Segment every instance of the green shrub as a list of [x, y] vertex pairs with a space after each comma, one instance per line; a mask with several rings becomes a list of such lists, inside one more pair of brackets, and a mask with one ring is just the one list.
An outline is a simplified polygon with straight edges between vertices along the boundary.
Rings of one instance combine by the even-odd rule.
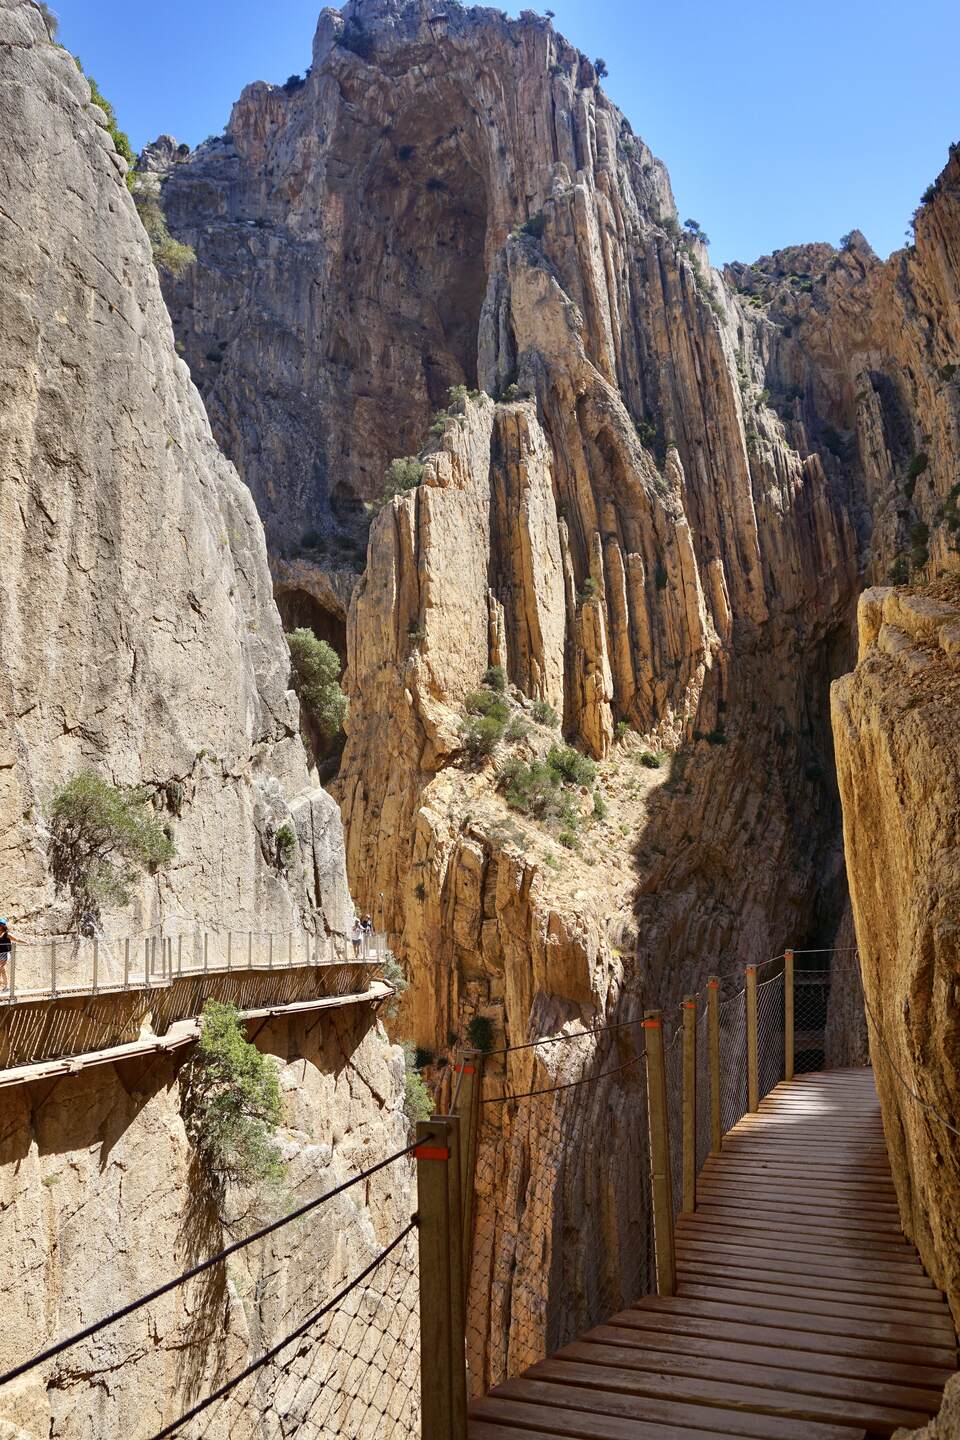
[[562, 781], [576, 785], [592, 785], [596, 774], [596, 765], [594, 761], [572, 747], [563, 745], [552, 745], [547, 756], [547, 766]]
[[599, 586], [597, 580], [592, 576], [587, 576], [584, 581], [582, 586], [578, 593], [578, 601], [581, 605], [598, 594], [599, 590]]
[[393, 458], [386, 470], [384, 489], [379, 500], [375, 503], [374, 508], [379, 510], [397, 495], [406, 493], [420, 485], [424, 471], [424, 464], [415, 456]]
[[951, 382], [958, 370], [958, 366], [955, 362], [951, 362], [939, 367], [938, 372], [939, 378], [946, 382]]
[[434, 1063], [435, 1057], [432, 1051], [419, 1046], [414, 1048], [412, 1064], [414, 1069], [419, 1071]]
[[508, 742], [513, 743], [519, 742], [527, 738], [530, 732], [530, 728], [521, 715], [517, 714], [511, 718], [505, 732], [505, 738]]
[[908, 481], [914, 481], [927, 470], [929, 461], [927, 454], [923, 452], [919, 452], [913, 456], [908, 467], [907, 474]]
[[379, 973], [381, 978], [394, 989], [395, 993], [385, 1010], [386, 1018], [395, 1019], [399, 1010], [399, 1005], [403, 995], [409, 987], [409, 982], [400, 964], [391, 952], [387, 953], [379, 965]]
[[301, 626], [286, 635], [291, 661], [291, 683], [311, 724], [321, 741], [329, 745], [342, 729], [347, 711], [347, 700], [338, 682], [342, 666], [338, 655], [326, 641], [318, 639], [311, 629]]
[[498, 665], [489, 667], [485, 672], [483, 676], [483, 684], [495, 691], [502, 694], [506, 688], [506, 676], [504, 668]]
[[606, 799], [601, 791], [597, 790], [594, 794], [593, 799], [593, 815], [595, 819], [600, 820], [606, 817], [608, 810]]
[[468, 693], [464, 700], [465, 709], [469, 714], [492, 717], [505, 726], [510, 717], [511, 713], [509, 702], [494, 691], [477, 691]]
[[527, 765], [517, 757], [512, 757], [502, 768], [499, 779], [500, 786], [504, 791], [507, 803], [513, 810], [543, 818], [552, 811], [560, 783], [558, 776], [545, 764], [537, 759]]
[[473, 1016], [467, 1026], [467, 1038], [471, 1049], [485, 1053], [492, 1051], [494, 1039], [494, 1028], [493, 1023], [488, 1017], [481, 1015]]
[[614, 729], [614, 737], [617, 742], [622, 741], [629, 732], [631, 728], [626, 720], [622, 719], [616, 722]]
[[929, 559], [929, 527], [924, 521], [916, 521], [910, 526], [911, 562], [914, 567], [919, 568], [925, 565]]
[[579, 843], [574, 832], [568, 829], [562, 829], [557, 837], [560, 844], [566, 848], [572, 850], [579, 848]]
[[415, 896], [420, 903], [424, 902], [426, 898], [426, 887], [424, 881], [418, 881], [415, 887]]
[[285, 870], [289, 868], [293, 861], [297, 848], [297, 838], [294, 828], [289, 822], [285, 822], [277, 829], [275, 840], [279, 867]]
[[544, 857], [544, 863], [552, 870], [556, 872], [560, 871], [561, 865], [559, 857], [553, 852], [549, 852]]
[[57, 893], [68, 892], [72, 901], [72, 923], [85, 932], [98, 923], [103, 905], [127, 905], [137, 875], [163, 866], [173, 858], [174, 846], [158, 817], [149, 806], [150, 792], [144, 788], [119, 789], [90, 769], [83, 769], [54, 792], [50, 809], [50, 867]]
[[492, 755], [503, 738], [505, 730], [505, 722], [492, 715], [472, 715], [461, 725], [461, 735], [464, 748], [471, 757], [478, 758]]
[[275, 1062], [247, 1041], [238, 1009], [209, 998], [203, 1008], [200, 1037], [194, 1054], [183, 1075], [184, 1113], [188, 1133], [212, 1177], [220, 1184], [257, 1185], [280, 1180], [284, 1169], [274, 1133], [281, 1117], [280, 1090]]
[[431, 1092], [413, 1063], [412, 1054], [407, 1057], [404, 1079], [404, 1092], [403, 1109], [412, 1132], [418, 1122], [430, 1119], [434, 1108]]
[[922, 195], [921, 200], [921, 206], [930, 203], [934, 198], [937, 192], [937, 186], [935, 181], [927, 186]]
[[658, 754], [648, 751], [644, 751], [640, 756], [640, 764], [646, 768], [653, 769], [659, 769], [661, 765], [661, 760]]
[[129, 168], [126, 180], [127, 186], [132, 189], [134, 174], [133, 169], [135, 161], [135, 156], [126, 133], [120, 129], [114, 107], [103, 95], [94, 77], [84, 72], [80, 56], [73, 56], [77, 67], [86, 76], [91, 92], [91, 102], [99, 107], [107, 117], [107, 128], [118, 154], [126, 161]]
[[531, 712], [536, 723], [555, 729], [559, 723], [559, 717], [557, 713], [549, 703], [543, 700], [538, 700], [533, 705]]
[[512, 233], [514, 238], [527, 237], [537, 239], [542, 238], [545, 229], [546, 217], [542, 210], [530, 217], [515, 229]]
[[[169, 231], [164, 213], [158, 200], [137, 192], [134, 197], [137, 210], [151, 245], [153, 261], [157, 268], [164, 271], [174, 278], [179, 278], [196, 260], [196, 254], [192, 247], [176, 240]], [[222, 351], [216, 351], [206, 357], [219, 361], [223, 358]]]
[[594, 62], [594, 67], [599, 79], [606, 78], [609, 73], [606, 62], [603, 58], [598, 57]]

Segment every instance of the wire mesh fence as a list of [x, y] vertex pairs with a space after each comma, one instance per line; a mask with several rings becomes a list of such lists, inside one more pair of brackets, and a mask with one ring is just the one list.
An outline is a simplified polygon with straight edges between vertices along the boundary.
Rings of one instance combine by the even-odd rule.
[[721, 1126], [725, 1133], [746, 1113], [748, 1101], [746, 1020], [746, 993], [742, 991], [719, 1004], [719, 1023]]
[[570, 1046], [550, 1045], [508, 1056], [506, 1066], [490, 1065], [480, 1112], [475, 1171], [475, 1208], [466, 1336], [470, 1391], [475, 1396], [522, 1370], [655, 1287], [650, 1224], [648, 1143], [645, 1071], [636, 1025]]
[[762, 1100], [784, 1077], [784, 973], [780, 972], [757, 985], [757, 1026], [758, 1040], [757, 1053], [758, 1093]]
[[695, 1167], [698, 1175], [710, 1154], [712, 1140], [711, 1131], [711, 1097], [710, 1064], [708, 1046], [708, 1031], [709, 1015], [705, 1004], [698, 1015], [696, 1035], [696, 1148]]
[[795, 1035], [795, 1069], [798, 1074], [823, 1068], [825, 1061], [825, 1040], [830, 987], [830, 971], [825, 969], [811, 970], [798, 968], [795, 974], [794, 993]]
[[664, 1053], [664, 1062], [667, 1102], [667, 1124], [669, 1140], [672, 1198], [674, 1215], [679, 1214], [682, 1202], [683, 1174], [683, 1113], [684, 1105], [683, 1082], [683, 1023], [678, 1023], [672, 1036], [666, 1042]]

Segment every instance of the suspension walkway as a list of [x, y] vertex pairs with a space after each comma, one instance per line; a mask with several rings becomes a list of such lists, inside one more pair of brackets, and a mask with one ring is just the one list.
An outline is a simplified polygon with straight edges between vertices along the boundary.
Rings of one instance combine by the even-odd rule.
[[957, 1365], [956, 1337], [948, 1308], [902, 1234], [871, 1069], [818, 1072], [780, 1083], [724, 1136], [722, 1150], [708, 1159], [697, 1181], [697, 1209], [676, 1222], [676, 1295], [648, 1295], [473, 1404], [469, 1440], [545, 1440], [554, 1436], [590, 1440], [860, 1440], [922, 1425], [937, 1410], [943, 1386]]

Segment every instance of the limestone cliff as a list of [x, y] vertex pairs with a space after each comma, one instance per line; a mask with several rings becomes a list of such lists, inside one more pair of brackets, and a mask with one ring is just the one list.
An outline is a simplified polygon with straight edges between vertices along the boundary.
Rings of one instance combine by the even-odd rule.
[[[554, 1031], [565, 1019], [633, 1014], [641, 1001], [671, 1005], [709, 973], [836, 937], [846, 902], [827, 698], [829, 681], [850, 664], [853, 611], [864, 567], [892, 563], [906, 533], [920, 563], [949, 567], [957, 451], [956, 155], [918, 219], [916, 250], [880, 266], [861, 246], [804, 248], [788, 312], [738, 270], [716, 275], [698, 233], [681, 228], [665, 171], [603, 92], [593, 65], [541, 18], [418, 0], [357, 0], [320, 16], [311, 69], [301, 84], [248, 86], [223, 135], [167, 169], [162, 194], [172, 230], [197, 250], [198, 266], [165, 289], [176, 329], [219, 439], [252, 489], [272, 537], [277, 594], [286, 617], [311, 623], [345, 653], [352, 712], [336, 791], [344, 813], [351, 884], [393, 939], [413, 978], [406, 1019], [420, 1045], [442, 1057], [479, 1012], [507, 1043]], [[575, 802], [573, 843], [506, 806], [505, 762], [538, 760], [551, 744], [544, 705], [558, 712], [564, 737], [597, 758], [603, 805]], [[503, 667], [520, 738], [476, 763], [464, 752], [463, 704], [489, 665]], [[384, 505], [371, 527], [362, 578], [363, 501], [377, 500], [390, 458], [418, 453], [420, 484]], [[512, 1211], [525, 1203], [510, 1179], [543, 1162], [542, 1139], [504, 1127], [503, 1175]], [[506, 1316], [472, 1358], [489, 1378], [529, 1347]], [[909, 483], [918, 518], [886, 523], [883, 496]], [[607, 1205], [612, 1230], [630, 1198], [626, 1180]], [[835, 1022], [832, 1054], [857, 1052]]]
[[[21, 934], [53, 933], [64, 924], [48, 873], [43, 817], [53, 787], [87, 763], [118, 784], [144, 784], [166, 816], [177, 850], [171, 869], [143, 881], [130, 911], [104, 916], [110, 934], [149, 926], [313, 930], [343, 938], [350, 907], [339, 816], [333, 801], [310, 785], [261, 527], [250, 495], [217, 448], [185, 363], [178, 358], [147, 242], [101, 114], [70, 54], [49, 42], [38, 8], [27, 0], [0, 0], [3, 190], [0, 212], [0, 529], [6, 561], [0, 595], [0, 806], [0, 893]], [[0, 1089], [0, 1369], [19, 1361], [250, 1231], [263, 1212], [243, 1213], [239, 1194], [219, 1209], [183, 1127], [178, 1058], [161, 1052]], [[151, 1435], [304, 1318], [408, 1222], [410, 1174], [404, 1163], [201, 1278], [3, 1389], [1, 1433], [87, 1440]], [[273, 1203], [309, 1199], [406, 1144], [401, 1059], [366, 1007], [262, 1021], [256, 1042], [280, 1060], [286, 1195]], [[338, 1433], [327, 1407], [344, 1387], [318, 1388], [295, 1351], [211, 1413], [202, 1433], [237, 1440], [309, 1424], [317, 1435]], [[151, 994], [72, 1000], [58, 1014], [84, 1012], [89, 1034], [163, 1027]], [[394, 1294], [377, 1314], [388, 1325], [398, 1384], [417, 1373], [405, 1296]], [[358, 1326], [337, 1315], [336, 1349], [323, 1351], [339, 1374], [373, 1331], [366, 1312]], [[5, 1006], [21, 1046], [44, 1008]], [[416, 1403], [409, 1400], [393, 1434], [415, 1433]], [[250, 1006], [256, 978], [233, 978], [240, 1007]], [[292, 859], [276, 843], [282, 823], [296, 828]]]
[[[53, 787], [87, 763], [118, 784], [146, 784], [166, 813], [177, 851], [174, 866], [142, 884], [132, 912], [107, 918], [107, 929], [133, 931], [157, 924], [285, 930], [295, 923], [342, 933], [349, 906], [337, 812], [323, 792], [311, 790], [289, 682], [289, 664], [272, 595], [261, 528], [249, 493], [217, 448], [186, 365], [178, 356], [147, 243], [102, 116], [70, 54], [48, 42], [39, 11], [25, 0], [6, 0], [0, 9], [4, 148], [7, 164], [0, 228], [0, 530], [7, 559], [0, 595], [0, 800], [6, 820], [0, 858], [0, 895], [24, 933], [63, 929], [48, 874], [43, 818]], [[284, 822], [293, 824], [300, 840], [289, 869], [280, 864], [275, 835]]]
[[[0, 1255], [3, 1263], [0, 1361], [10, 1365], [176, 1275], [277, 1214], [312, 1199], [406, 1145], [407, 1123], [399, 1105], [402, 1069], [400, 1051], [386, 1048], [368, 1009], [350, 1009], [327, 1018], [305, 1015], [270, 1020], [257, 1036], [257, 1046], [278, 1059], [285, 1114], [280, 1139], [285, 1165], [283, 1188], [266, 1209], [238, 1193], [221, 1213], [185, 1133], [176, 1058], [149, 1057], [84, 1071], [76, 1076], [3, 1089], [0, 1153]], [[401, 1162], [312, 1213], [8, 1386], [0, 1397], [0, 1421], [28, 1440], [52, 1434], [71, 1440], [146, 1440], [284, 1336], [364, 1267], [405, 1225], [411, 1212], [409, 1164]], [[325, 1344], [323, 1326], [303, 1354], [295, 1347], [213, 1407], [186, 1435], [233, 1440], [302, 1432], [325, 1437], [341, 1434], [335, 1417], [350, 1412], [357, 1438], [383, 1434], [381, 1409], [345, 1400], [355, 1387], [350, 1362], [374, 1340], [391, 1359], [391, 1395], [405, 1401], [390, 1436], [417, 1436], [417, 1337], [407, 1324], [417, 1294], [409, 1255], [404, 1269], [384, 1270], [390, 1297], [375, 1308], [365, 1295], [360, 1325], [348, 1326], [345, 1308], [332, 1316], [334, 1345]]]
[[960, 745], [960, 581], [952, 578], [918, 590], [872, 589], [865, 592], [859, 606], [860, 655], [854, 672], [833, 684], [832, 707], [848, 873], [868, 1012], [870, 1049], [882, 1103], [885, 1130], [905, 1228], [918, 1247], [928, 1271], [949, 1296], [956, 1317], [960, 1318], [960, 949]]

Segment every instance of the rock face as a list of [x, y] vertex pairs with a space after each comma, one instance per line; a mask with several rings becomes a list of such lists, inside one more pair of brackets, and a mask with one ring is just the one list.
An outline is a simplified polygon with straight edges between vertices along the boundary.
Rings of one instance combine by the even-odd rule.
[[848, 871], [867, 1007], [871, 1055], [883, 1107], [884, 1123], [905, 1229], [917, 1245], [929, 1273], [949, 1297], [956, 1318], [960, 1318], [960, 1044], [960, 748], [960, 581], [953, 579], [913, 591], [874, 588], [863, 593], [859, 609], [860, 654], [855, 672], [833, 683], [832, 709]]
[[[53, 787], [87, 764], [119, 784], [143, 784], [168, 811], [177, 856], [170, 869], [143, 882], [129, 911], [104, 915], [107, 931], [122, 934], [149, 926], [325, 931], [340, 942], [351, 915], [337, 806], [310, 784], [261, 527], [250, 495], [215, 445], [202, 404], [175, 345], [145, 236], [90, 88], [67, 52], [49, 43], [38, 8], [25, 0], [0, 0], [4, 190], [0, 214], [0, 532], [7, 561], [0, 593], [0, 803], [5, 817], [0, 855], [0, 896], [27, 937], [63, 928], [47, 865], [43, 817]], [[184, 1131], [177, 1059], [160, 1054], [0, 1091], [1, 1368], [5, 1369], [253, 1229], [266, 1212], [245, 1213], [237, 1195], [219, 1212]], [[150, 1436], [316, 1309], [409, 1221], [411, 1176], [404, 1162], [210, 1272], [3, 1390], [0, 1432], [32, 1438], [55, 1433], [73, 1440]], [[280, 1061], [288, 1195], [273, 1204], [304, 1202], [406, 1144], [407, 1123], [401, 1107], [403, 1063], [365, 1007], [265, 1022], [256, 1042]], [[409, 1243], [380, 1274], [393, 1288], [379, 1306], [367, 1290], [359, 1316], [336, 1313], [331, 1338], [303, 1357], [296, 1348], [216, 1407], [203, 1433], [233, 1439], [283, 1433], [382, 1435], [384, 1400], [365, 1391], [350, 1409], [337, 1378], [383, 1324], [392, 1355], [391, 1434], [418, 1434]], [[294, 857], [284, 866], [276, 834], [284, 823], [295, 832]], [[92, 1030], [107, 1025], [106, 1004], [85, 1004]], [[335, 1383], [322, 1387], [319, 1364], [330, 1365]]]
[[[257, 1035], [257, 1046], [278, 1059], [284, 1104], [284, 1191], [253, 1208], [245, 1195], [230, 1196], [225, 1214], [219, 1210], [184, 1130], [177, 1062], [164, 1056], [86, 1070], [54, 1086], [46, 1082], [4, 1089], [0, 1184], [4, 1369], [159, 1284], [282, 1212], [305, 1203], [406, 1145], [407, 1123], [399, 1105], [403, 1061], [365, 1009], [271, 1020]], [[4, 1388], [0, 1419], [31, 1440], [53, 1433], [71, 1440], [151, 1436], [295, 1328], [368, 1263], [407, 1223], [412, 1207], [410, 1162], [400, 1162], [292, 1224]], [[345, 1304], [330, 1316], [330, 1344], [321, 1324], [304, 1352], [295, 1346], [205, 1413], [202, 1433], [214, 1440], [243, 1440], [295, 1432], [370, 1437], [384, 1434], [383, 1395], [344, 1400], [357, 1389], [349, 1362], [374, 1346], [391, 1356], [391, 1438], [419, 1435], [417, 1331], [408, 1321], [416, 1302], [413, 1238], [395, 1261], [385, 1262], [367, 1291], [358, 1292], [359, 1321]], [[382, 1281], [386, 1299], [372, 1303]]]
[[[172, 230], [197, 249], [198, 265], [164, 292], [218, 438], [252, 489], [276, 550], [274, 569], [283, 611], [344, 644], [352, 712], [338, 781], [352, 886], [393, 939], [413, 978], [405, 1023], [421, 1046], [442, 1056], [478, 1013], [506, 1043], [653, 1002], [671, 1005], [715, 969], [734, 976], [743, 962], [835, 940], [847, 905], [826, 693], [852, 659], [852, 616], [864, 569], [898, 564], [904, 534], [916, 551], [905, 564], [954, 567], [958, 334], [956, 154], [918, 220], [916, 249], [881, 266], [855, 236], [845, 251], [813, 246], [717, 276], [699, 237], [680, 228], [665, 170], [602, 92], [593, 65], [543, 19], [413, 0], [358, 0], [320, 16], [311, 70], [301, 86], [248, 86], [224, 135], [170, 170], [162, 194]], [[598, 759], [608, 816], [581, 814], [577, 846], [558, 850], [556, 833], [508, 813], [498, 782], [504, 759], [542, 756], [551, 738], [542, 726], [480, 765], [467, 762], [460, 733], [464, 700], [490, 664], [503, 666], [514, 707], [533, 725], [535, 702], [558, 711], [564, 736]], [[372, 524], [363, 578], [349, 559], [364, 532], [357, 505], [380, 495], [387, 461], [420, 451], [422, 482], [384, 506]], [[507, 1315], [485, 1331], [471, 1357], [489, 1379], [538, 1344]], [[517, 1233], [526, 1161], [542, 1158], [543, 1139], [504, 1125], [505, 1206]], [[834, 1016], [831, 1054], [862, 1056], [862, 1040]], [[608, 1202], [613, 1227], [631, 1199], [626, 1183]], [[663, 752], [659, 776], [637, 764], [642, 752]], [[450, 385], [459, 390], [421, 442]], [[840, 1014], [857, 1013], [845, 985]]]
[[[311, 790], [289, 681], [289, 663], [271, 593], [262, 531], [248, 492], [217, 448], [185, 363], [179, 360], [145, 236], [124, 181], [124, 168], [70, 54], [50, 44], [36, 6], [7, 0], [0, 7], [0, 52], [6, 100], [2, 122], [10, 161], [0, 225], [0, 532], [9, 561], [0, 598], [3, 698], [0, 704], [0, 801], [7, 817], [0, 859], [0, 894], [22, 930], [64, 928], [52, 897], [42, 821], [53, 787], [87, 763], [118, 784], [144, 783], [167, 810], [177, 853], [173, 867], [142, 884], [132, 913], [106, 917], [107, 928], [139, 929], [182, 921], [282, 930], [301, 924], [342, 933], [349, 907], [337, 813], [325, 793]], [[288, 870], [280, 864], [276, 834], [286, 822], [300, 839]]]

